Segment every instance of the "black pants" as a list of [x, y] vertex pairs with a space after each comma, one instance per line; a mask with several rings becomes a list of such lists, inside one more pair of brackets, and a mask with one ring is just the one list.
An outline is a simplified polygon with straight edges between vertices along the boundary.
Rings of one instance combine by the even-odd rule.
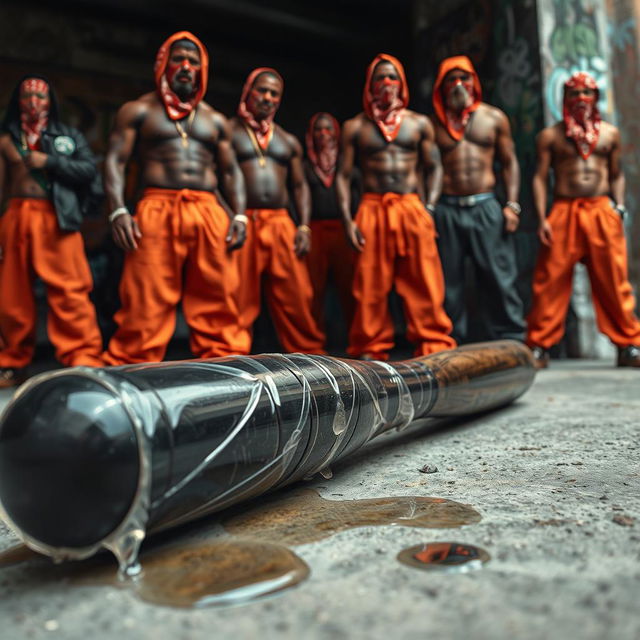
[[465, 257], [470, 256], [475, 271], [478, 305], [482, 312], [484, 323], [484, 339], [524, 339], [525, 326], [522, 302], [516, 291], [517, 267], [512, 234], [504, 232], [504, 216], [500, 205], [493, 194], [480, 194], [474, 199], [461, 199], [454, 196], [442, 195], [434, 215], [438, 236], [438, 246], [446, 284], [445, 309], [454, 324], [453, 336], [459, 342], [464, 342], [467, 335], [467, 313], [465, 297]]

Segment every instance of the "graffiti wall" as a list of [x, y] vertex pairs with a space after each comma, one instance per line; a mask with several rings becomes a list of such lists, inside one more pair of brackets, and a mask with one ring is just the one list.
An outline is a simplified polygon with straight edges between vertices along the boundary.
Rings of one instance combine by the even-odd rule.
[[640, 289], [640, 147], [637, 143], [640, 138], [640, 121], [637, 114], [640, 103], [640, 57], [637, 20], [640, 4], [635, 0], [607, 0], [608, 26], [610, 49], [610, 64], [613, 90], [615, 97], [614, 109], [616, 122], [620, 129], [623, 149], [623, 165], [626, 176], [626, 204], [631, 214], [627, 229], [630, 247], [630, 278], [637, 293]]

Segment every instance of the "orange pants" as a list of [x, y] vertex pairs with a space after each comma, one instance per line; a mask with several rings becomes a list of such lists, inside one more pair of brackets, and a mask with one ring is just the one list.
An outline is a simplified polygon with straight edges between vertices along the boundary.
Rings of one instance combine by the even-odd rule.
[[176, 305], [182, 300], [182, 309], [190, 331], [190, 349], [196, 356], [206, 358], [249, 352], [250, 337], [247, 331], [241, 329], [234, 295], [238, 285], [237, 256], [227, 251], [225, 240], [229, 225], [229, 218], [212, 193], [200, 191], [151, 188], [145, 190], [137, 208], [135, 217], [142, 234], [138, 249], [127, 253], [120, 285], [121, 309], [114, 315], [119, 327], [102, 358], [111, 365], [162, 360], [175, 328]]
[[241, 283], [238, 293], [238, 305], [241, 315], [242, 326], [250, 330], [260, 312], [262, 275], [266, 272], [266, 294], [272, 318], [280, 341], [284, 350], [290, 352], [323, 354], [324, 338], [311, 314], [312, 288], [306, 265], [294, 253], [295, 226], [286, 209], [252, 209], [245, 212], [249, 218], [246, 243], [239, 252]]
[[618, 347], [640, 344], [640, 323], [634, 314], [635, 302], [627, 274], [627, 255], [623, 224], [620, 215], [612, 207], [607, 196], [591, 198], [560, 199], [555, 202], [548, 217], [553, 236], [551, 248], [541, 247], [533, 279], [533, 304], [527, 319], [528, 325], [527, 344], [547, 349], [560, 341], [564, 332], [564, 325], [572, 289], [573, 266], [579, 261], [585, 263], [589, 274], [598, 328]]
[[423, 355], [455, 347], [457, 342], [449, 335], [453, 325], [444, 310], [444, 280], [436, 244], [434, 222], [415, 193], [403, 195], [392, 193], [380, 194], [364, 193], [355, 220], [365, 239], [365, 245], [356, 262], [353, 291], [356, 302], [356, 310], [350, 333], [349, 355], [356, 356], [367, 354], [377, 359], [386, 359], [394, 344], [394, 329], [388, 306], [388, 296], [393, 286], [403, 300], [408, 339], [416, 345], [415, 356]]
[[26, 366], [32, 359], [35, 345], [36, 309], [32, 288], [34, 277], [39, 276], [46, 286], [48, 307], [47, 330], [58, 359], [66, 366], [101, 366], [102, 339], [97, 323], [95, 310], [88, 297], [93, 284], [80, 232], [60, 231], [53, 205], [48, 199], [12, 198], [0, 222], [0, 333], [6, 343], [0, 353], [0, 367], [19, 368]]
[[313, 288], [312, 312], [313, 316], [324, 329], [324, 315], [325, 296], [328, 277], [330, 272], [336, 285], [347, 326], [351, 324], [354, 311], [354, 302], [352, 292], [353, 275], [355, 262], [355, 253], [348, 245], [342, 220], [318, 220], [310, 222], [312, 247], [307, 257], [307, 264]]

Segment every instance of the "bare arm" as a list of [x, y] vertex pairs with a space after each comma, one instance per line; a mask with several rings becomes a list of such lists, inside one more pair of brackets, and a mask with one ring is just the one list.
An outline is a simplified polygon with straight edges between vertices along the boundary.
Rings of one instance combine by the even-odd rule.
[[[497, 129], [496, 146], [496, 155], [501, 164], [501, 172], [505, 187], [508, 202], [517, 203], [519, 198], [520, 178], [520, 169], [516, 154], [509, 121], [505, 113], [499, 112], [499, 117]], [[517, 228], [519, 224], [519, 214], [509, 207], [505, 207], [503, 211], [505, 218], [505, 230], [508, 232], [514, 232]]]
[[618, 206], [624, 206], [625, 198], [625, 177], [621, 165], [620, 158], [621, 152], [620, 135], [619, 130], [615, 129], [614, 138], [611, 153], [609, 157], [609, 174], [610, 188], [611, 196]]
[[219, 133], [216, 157], [218, 170], [225, 201], [229, 206], [222, 206], [230, 217], [231, 221], [226, 239], [230, 251], [240, 248], [246, 240], [246, 222], [244, 218], [235, 219], [240, 214], [244, 214], [246, 207], [246, 194], [244, 178], [241, 170], [238, 164], [232, 144], [232, 134], [230, 122], [221, 115], [216, 115]]
[[551, 165], [552, 155], [551, 149], [553, 134], [552, 129], [545, 129], [537, 136], [536, 143], [537, 162], [536, 171], [533, 178], [533, 197], [539, 226], [538, 233], [540, 240], [544, 245], [549, 246], [552, 240], [550, 226], [546, 219], [546, 213], [547, 195], [549, 171]]
[[424, 135], [421, 142], [420, 150], [421, 162], [423, 166], [424, 192], [427, 207], [431, 209], [435, 206], [440, 196], [442, 188], [443, 169], [441, 164], [439, 151], [435, 143], [435, 132], [432, 124], [428, 118], [424, 117]]
[[290, 136], [293, 151], [290, 162], [290, 168], [291, 184], [295, 205], [299, 215], [301, 223], [296, 232], [294, 244], [294, 250], [297, 256], [300, 258], [307, 254], [311, 247], [311, 238], [309, 225], [311, 209], [311, 201], [309, 188], [304, 173], [304, 168], [302, 160], [303, 154], [302, 148], [298, 140], [294, 136]]
[[355, 141], [360, 126], [358, 120], [354, 119], [346, 122], [343, 127], [341, 143], [341, 152], [339, 164], [336, 174], [336, 189], [338, 202], [343, 218], [346, 233], [351, 246], [360, 253], [365, 241], [351, 216], [351, 195], [350, 191], [356, 150]]
[[[110, 136], [104, 165], [105, 181], [105, 190], [110, 212], [124, 207], [125, 167], [131, 156], [136, 140], [138, 126], [146, 114], [146, 106], [140, 101], [126, 103], [117, 114], [113, 129]], [[142, 236], [137, 224], [129, 213], [125, 213], [112, 220], [112, 232], [115, 243], [124, 250], [132, 250], [137, 249], [137, 242]]]

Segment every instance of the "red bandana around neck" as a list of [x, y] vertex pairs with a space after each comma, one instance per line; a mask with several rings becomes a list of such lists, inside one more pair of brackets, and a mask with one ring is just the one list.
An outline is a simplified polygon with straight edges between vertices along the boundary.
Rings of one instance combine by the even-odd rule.
[[[599, 92], [595, 79], [589, 74], [585, 72], [575, 72], [564, 85], [563, 116], [566, 137], [573, 140], [580, 156], [585, 160], [591, 155], [598, 142], [601, 124], [601, 118], [597, 104]], [[569, 98], [568, 93], [570, 89], [593, 89], [596, 95], [592, 98], [579, 97]]]
[[264, 73], [268, 73], [279, 79], [283, 91], [284, 87], [284, 83], [281, 75], [274, 69], [266, 67], [260, 67], [252, 71], [249, 75], [244, 85], [241, 96], [237, 112], [238, 117], [251, 129], [262, 151], [266, 151], [272, 137], [273, 127], [273, 122], [277, 108], [268, 116], [260, 120], [256, 120], [255, 116], [249, 109], [248, 102], [252, 98], [251, 93], [254, 84], [259, 75]]
[[49, 94], [49, 87], [46, 81], [39, 78], [27, 78], [20, 84], [20, 93], [26, 92], [31, 93], [41, 93], [46, 94], [47, 98], [42, 98], [32, 95], [27, 98], [20, 98], [20, 108], [21, 128], [27, 145], [30, 150], [35, 150], [39, 148], [42, 133], [45, 129], [48, 123], [50, 99]]
[[[394, 57], [387, 54], [378, 54], [370, 64], [367, 70], [363, 96], [363, 105], [365, 113], [378, 127], [387, 142], [392, 142], [398, 135], [409, 99], [409, 94], [403, 65]], [[382, 106], [379, 99], [380, 93], [387, 86], [397, 86], [395, 81], [386, 79], [372, 87], [372, 80], [376, 66], [381, 62], [388, 62], [392, 64], [400, 77], [398, 94], [390, 104]]]
[[[340, 126], [336, 118], [327, 112], [319, 112], [311, 117], [306, 134], [306, 140], [307, 154], [311, 165], [318, 178], [322, 181], [326, 188], [330, 188], [334, 181], [336, 171], [339, 146]], [[320, 117], [329, 119], [332, 123], [333, 127], [333, 131], [323, 130], [320, 136], [315, 136], [315, 126], [317, 121]]]
[[[467, 56], [456, 56], [445, 59], [441, 62], [433, 89], [432, 102], [436, 116], [452, 138], [457, 141], [462, 139], [468, 122], [472, 113], [480, 106], [482, 99], [482, 91], [480, 81], [471, 61]], [[458, 112], [448, 108], [446, 102], [443, 90], [444, 81], [447, 74], [454, 70], [460, 70], [469, 73], [472, 77], [472, 87], [466, 87], [472, 99], [471, 103]]]
[[[200, 40], [189, 31], [180, 31], [169, 37], [162, 45], [158, 51], [154, 67], [154, 73], [157, 91], [165, 107], [167, 114], [171, 120], [179, 120], [185, 118], [195, 109], [206, 93], [208, 78], [209, 57], [206, 49]], [[170, 87], [167, 75], [171, 47], [177, 40], [189, 40], [195, 44], [200, 54], [200, 70], [198, 74], [198, 86], [192, 97], [184, 103]]]

